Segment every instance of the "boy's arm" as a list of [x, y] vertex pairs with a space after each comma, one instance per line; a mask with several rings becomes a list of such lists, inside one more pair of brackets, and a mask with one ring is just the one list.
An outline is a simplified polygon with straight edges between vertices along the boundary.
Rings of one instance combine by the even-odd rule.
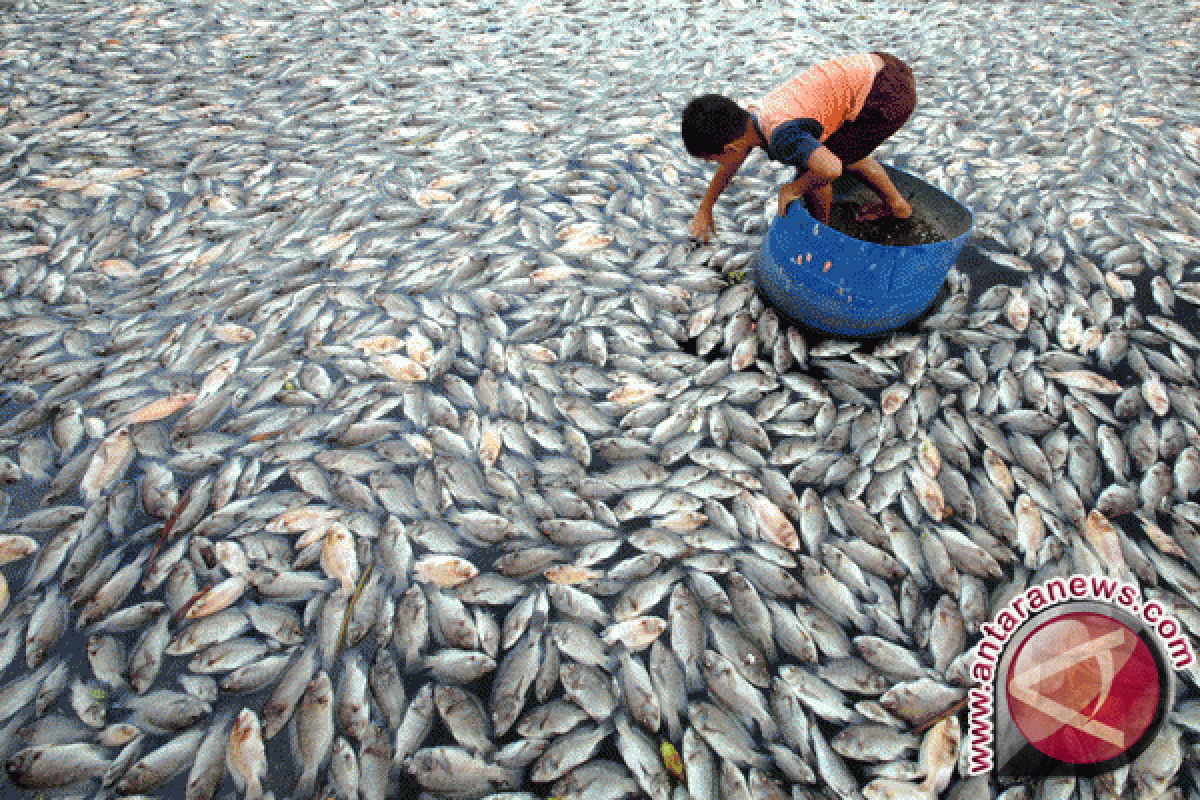
[[692, 234], [705, 241], [710, 232], [716, 233], [712, 218], [712, 211], [718, 198], [730, 182], [748, 156], [750, 149], [739, 149], [719, 159], [719, 166], [692, 222]]
[[[842, 172], [842, 161], [825, 147], [821, 145], [808, 159], [805, 170], [793, 181], [780, 188], [778, 200], [778, 214], [783, 216], [791, 202], [802, 197], [807, 193], [828, 185], [838, 178]], [[820, 219], [823, 223], [828, 224], [829, 219]]]

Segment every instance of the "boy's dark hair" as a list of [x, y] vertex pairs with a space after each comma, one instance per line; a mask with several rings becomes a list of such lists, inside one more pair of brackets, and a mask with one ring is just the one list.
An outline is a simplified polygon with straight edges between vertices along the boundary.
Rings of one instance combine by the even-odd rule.
[[692, 157], [701, 158], [719, 155], [727, 144], [741, 136], [749, 119], [749, 113], [728, 97], [716, 94], [707, 94], [692, 99], [685, 108], [682, 115], [682, 134], [685, 147]]

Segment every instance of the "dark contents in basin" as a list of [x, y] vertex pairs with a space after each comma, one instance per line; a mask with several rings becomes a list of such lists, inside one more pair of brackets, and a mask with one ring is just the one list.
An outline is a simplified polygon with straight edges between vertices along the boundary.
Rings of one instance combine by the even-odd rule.
[[864, 183], [842, 179], [835, 184], [834, 203], [831, 210], [830, 227], [855, 239], [888, 246], [909, 246], [929, 244], [953, 239], [959, 232], [952, 230], [953, 222], [942, 213], [922, 203], [923, 197], [900, 186], [901, 192], [913, 207], [913, 215], [903, 220], [889, 216], [869, 221], [858, 221], [857, 215], [860, 208], [869, 207], [880, 202], [878, 196]]
[[929, 244], [944, 240], [930, 221], [924, 216], [920, 207], [914, 207], [913, 216], [903, 220], [890, 216], [870, 221], [859, 221], [855, 218], [862, 204], [841, 202], [834, 204], [831, 213], [830, 226], [842, 233], [859, 240], [890, 246], [909, 246]]

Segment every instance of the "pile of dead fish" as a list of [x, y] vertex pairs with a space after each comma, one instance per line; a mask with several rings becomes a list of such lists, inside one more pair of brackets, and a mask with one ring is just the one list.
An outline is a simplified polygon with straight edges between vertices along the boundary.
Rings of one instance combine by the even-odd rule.
[[[8, 796], [315, 797], [672, 798], [1185, 797], [1197, 792], [1198, 673], [1187, 671], [1161, 737], [1130, 765], [1094, 778], [1055, 778], [1012, 787], [964, 776], [966, 667], [981, 624], [1027, 587], [1070, 572], [1109, 574], [1137, 584], [1194, 634], [1200, 632], [1200, 398], [1195, 306], [1200, 303], [1200, 111], [1193, 91], [1198, 19], [1189, 4], [839, 3], [333, 2], [16, 2], [0, 7], [0, 474], [0, 745]], [[920, 327], [873, 344], [818, 340], [791, 327], [720, 271], [747, 265], [772, 215], [783, 171], [754, 158], [718, 204], [716, 243], [689, 244], [686, 227], [712, 172], [683, 153], [676, 120], [689, 95], [715, 90], [750, 98], [811, 61], [855, 49], [886, 49], [911, 62], [919, 79], [919, 111], [880, 154], [946, 189], [974, 210], [985, 272], [952, 271], [948, 293]]]

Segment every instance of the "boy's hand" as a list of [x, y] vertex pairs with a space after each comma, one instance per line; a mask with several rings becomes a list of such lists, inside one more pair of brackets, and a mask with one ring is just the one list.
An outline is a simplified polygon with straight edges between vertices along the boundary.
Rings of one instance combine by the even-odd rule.
[[780, 188], [778, 194], [778, 213], [780, 217], [785, 216], [788, 206], [794, 201], [801, 198], [804, 194], [803, 190], [796, 187], [789, 183]]
[[712, 216], [711, 210], [703, 208], [697, 211], [691, 223], [690, 230], [691, 235], [702, 242], [707, 242], [709, 238], [710, 234], [715, 235], [715, 227]]

